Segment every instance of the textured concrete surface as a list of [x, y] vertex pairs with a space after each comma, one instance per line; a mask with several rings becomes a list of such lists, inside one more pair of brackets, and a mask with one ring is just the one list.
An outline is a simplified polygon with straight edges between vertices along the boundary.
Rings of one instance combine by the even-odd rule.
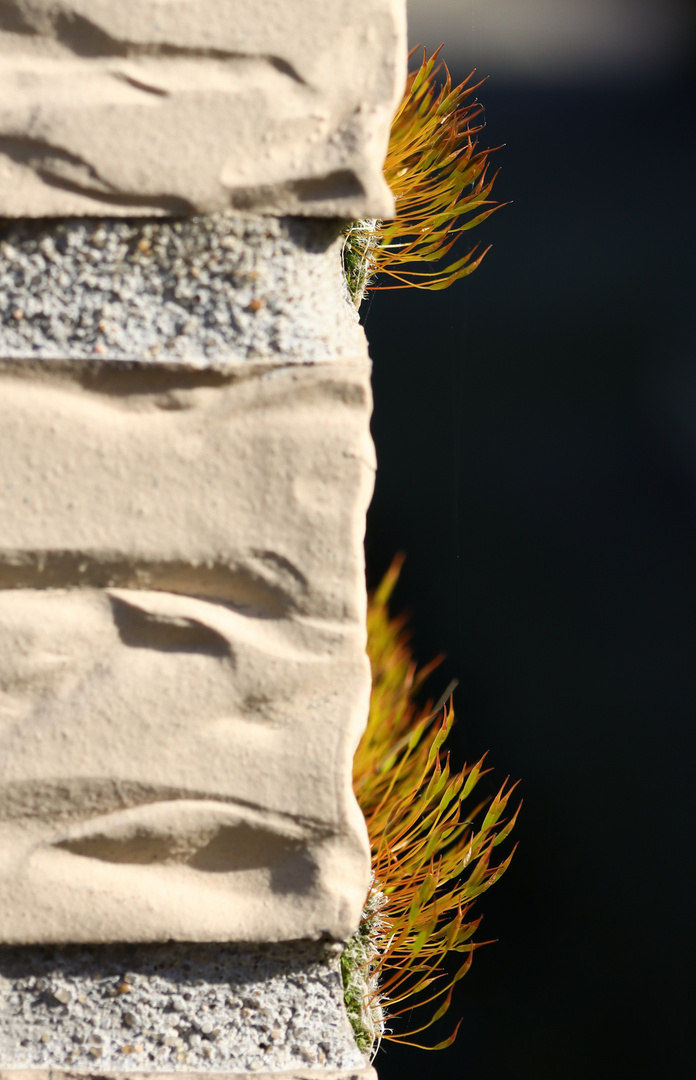
[[360, 1070], [367, 1064], [355, 1046], [345, 1011], [337, 957], [318, 944], [288, 943], [250, 949], [237, 946], [150, 945], [91, 948], [0, 948], [0, 1070], [73, 1068], [94, 1074], [156, 1071], [184, 1073], [200, 1070], [216, 1072], [277, 1072], [315, 1068], [329, 1078], [335, 1070]]
[[342, 272], [340, 222], [218, 214], [179, 221], [147, 222], [95, 218], [48, 222], [0, 222], [0, 356], [22, 357], [138, 358], [166, 362], [179, 359], [201, 366], [220, 360], [277, 361], [285, 364], [321, 362], [365, 354], [365, 345], [355, 309], [347, 295]]
[[253, 0], [3, 0], [0, 10], [0, 214], [16, 217], [65, 216], [88, 213], [129, 216], [205, 212], [234, 208], [330, 217], [385, 216], [393, 211], [393, 200], [382, 175], [391, 121], [402, 94], [406, 70], [405, 0]]
[[[195, 947], [192, 940], [345, 937], [356, 923], [366, 889], [369, 862], [364, 827], [351, 791], [350, 760], [367, 708], [362, 537], [375, 463], [369, 435], [369, 367], [364, 338], [342, 284], [338, 224], [216, 215], [178, 221], [88, 220], [3, 224], [0, 236], [0, 493], [4, 527], [0, 542], [0, 881], [4, 941], [69, 941], [62, 949], [11, 945], [0, 948], [0, 1080], [65, 1080], [80, 1076], [142, 1077], [176, 1071], [179, 1075], [373, 1078], [347, 1027], [336, 963], [317, 942]], [[138, 947], [97, 945], [94, 941], [148, 941]], [[190, 944], [153, 946], [172, 937]]]
[[[211, 1080], [297, 1080], [377, 1080], [377, 1075], [373, 1067], [366, 1065], [347, 1069], [305, 1068], [270, 1072], [255, 1070], [230, 1072], [207, 1070], [205, 1074]], [[160, 1077], [161, 1073], [149, 1071], [98, 1071], [94, 1069], [84, 1070], [68, 1067], [24, 1070], [0, 1069], [0, 1080], [83, 1080], [87, 1077], [103, 1080], [146, 1080], [151, 1077]], [[199, 1080], [201, 1071], [194, 1072], [183, 1070], [177, 1074], [177, 1080]]]
[[[230, 1072], [207, 1069], [205, 1075], [212, 1080], [300, 1080], [377, 1080], [377, 1075], [373, 1067], [369, 1065], [344, 1069], [335, 1069], [323, 1067], [315, 1068], [311, 1067], [269, 1072], [255, 1069]], [[0, 1069], [0, 1080], [83, 1080], [87, 1077], [102, 1080], [147, 1080], [151, 1077], [162, 1077], [160, 1072], [131, 1070], [123, 1071], [68, 1068], [22, 1069]], [[191, 1071], [183, 1070], [177, 1073], [177, 1080], [199, 1080], [202, 1071]]]
[[4, 512], [0, 552], [0, 941], [275, 940], [349, 936], [357, 925], [369, 881], [369, 844], [351, 784], [351, 758], [367, 717], [370, 678], [365, 649], [365, 594], [362, 541], [374, 470], [369, 432], [369, 368], [365, 358], [352, 363], [212, 370], [110, 361], [6, 361], [0, 374], [0, 495]]

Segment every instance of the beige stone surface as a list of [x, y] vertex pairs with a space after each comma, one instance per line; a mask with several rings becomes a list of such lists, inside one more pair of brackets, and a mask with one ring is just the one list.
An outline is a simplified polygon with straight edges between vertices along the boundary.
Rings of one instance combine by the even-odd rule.
[[367, 354], [353, 362], [300, 367], [246, 364], [217, 370], [111, 361], [0, 361], [0, 587], [147, 586], [230, 602], [268, 616], [293, 615], [332, 620], [362, 620], [365, 600], [357, 585], [361, 574], [364, 515], [374, 472], [374, 454], [367, 427], [371, 400]]
[[368, 884], [369, 857], [365, 827], [350, 787], [351, 758], [366, 717], [370, 676], [365, 651], [362, 537], [375, 466], [368, 428], [370, 402], [368, 362], [360, 357], [353, 363], [284, 368], [263, 366], [198, 371], [181, 365], [155, 369], [135, 363], [5, 362], [0, 368], [0, 942], [185, 940], [278, 940], [349, 935], [357, 922]]
[[3, 0], [0, 4], [0, 216], [183, 214], [234, 208], [319, 216], [384, 216], [392, 213], [393, 201], [381, 173], [391, 120], [403, 90], [406, 64], [405, 0], [182, 0]]

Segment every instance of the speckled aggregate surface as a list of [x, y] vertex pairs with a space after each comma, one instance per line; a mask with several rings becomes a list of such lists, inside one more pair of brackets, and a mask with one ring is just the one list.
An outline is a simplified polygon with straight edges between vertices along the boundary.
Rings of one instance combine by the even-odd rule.
[[345, 1011], [338, 960], [319, 943], [302, 942], [252, 947], [172, 944], [126, 946], [0, 947], [0, 1069], [19, 1069], [67, 1067], [101, 1072], [280, 1071], [300, 1068], [359, 1069], [367, 1064], [355, 1045]]
[[0, 356], [53, 358], [62, 356], [185, 361], [200, 365], [219, 360], [280, 360], [284, 363], [324, 362], [365, 353], [364, 338], [345, 286], [341, 264], [340, 221], [217, 214], [211, 216], [161, 220], [88, 218], [51, 221], [0, 221]]

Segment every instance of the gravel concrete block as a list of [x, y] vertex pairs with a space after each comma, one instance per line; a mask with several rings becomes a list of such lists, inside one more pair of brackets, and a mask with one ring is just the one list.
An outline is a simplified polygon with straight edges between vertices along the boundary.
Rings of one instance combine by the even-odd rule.
[[365, 1077], [372, 1073], [355, 1045], [345, 1011], [338, 959], [319, 944], [297, 942], [248, 948], [238, 946], [153, 945], [98, 947], [0, 948], [0, 1077], [27, 1080], [66, 1075], [130, 1076], [172, 1072], [178, 1075], [271, 1074], [275, 1077]]
[[222, 214], [171, 221], [148, 221], [89, 218], [57, 221], [0, 222], [0, 356], [33, 358], [138, 359], [159, 362], [179, 361], [202, 367], [219, 362], [321, 363], [365, 354], [365, 342], [354, 307], [347, 293], [341, 263], [341, 222]]

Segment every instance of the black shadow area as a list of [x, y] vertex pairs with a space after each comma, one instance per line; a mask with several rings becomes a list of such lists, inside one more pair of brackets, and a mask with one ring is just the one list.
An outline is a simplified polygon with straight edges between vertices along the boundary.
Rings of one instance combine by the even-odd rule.
[[[470, 760], [488, 748], [495, 781], [520, 776], [525, 805], [517, 832], [520, 846], [510, 872], [480, 903], [483, 937], [500, 939], [478, 953], [450, 1012], [465, 1019], [455, 1047], [432, 1056], [388, 1046], [376, 1059], [380, 1078], [523, 1080], [650, 1080], [688, 1075], [694, 1017], [694, 764], [696, 753], [696, 396], [694, 80], [685, 78], [668, 85], [565, 88], [484, 85], [489, 145], [505, 142], [496, 194], [515, 201], [477, 231], [494, 246], [478, 272], [445, 294], [376, 293], [364, 318], [374, 360], [375, 432], [379, 466], [366, 543], [370, 585], [375, 584], [398, 549], [408, 553], [396, 601], [413, 610], [416, 647], [422, 661], [442, 650], [449, 656], [433, 692], [457, 675], [455, 756]], [[454, 1022], [439, 1026], [434, 1037], [443, 1038]]]

